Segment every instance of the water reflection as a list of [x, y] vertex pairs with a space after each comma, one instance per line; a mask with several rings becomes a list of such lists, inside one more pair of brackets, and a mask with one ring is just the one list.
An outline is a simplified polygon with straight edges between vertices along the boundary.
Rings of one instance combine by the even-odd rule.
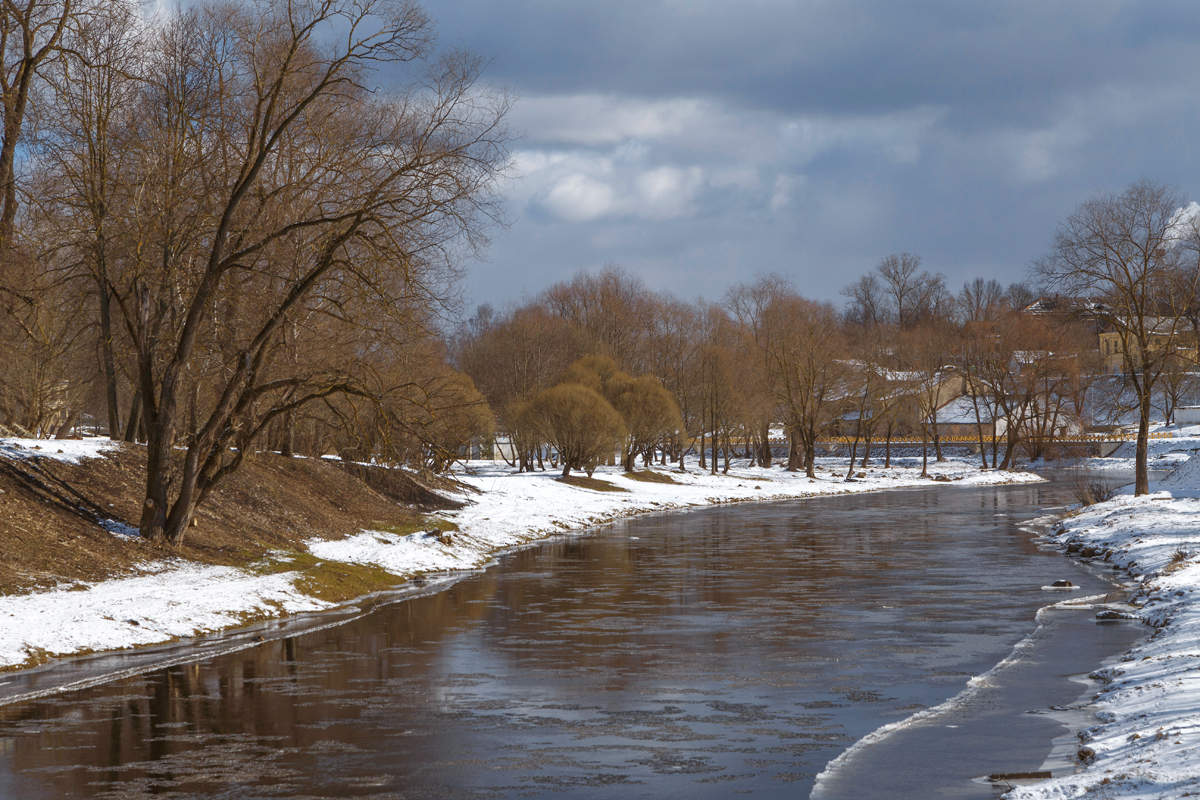
[[435, 594], [378, 609], [362, 619], [199, 663], [170, 667], [86, 691], [0, 708], [0, 793], [16, 797], [542, 797], [651, 797], [804, 796], [821, 767], [850, 743], [880, 725], [942, 700], [1000, 659], [1031, 629], [1033, 612], [1048, 599], [1037, 587], [1065, 576], [1093, 591], [1104, 585], [1056, 554], [1042, 551], [1014, 524], [1038, 508], [1066, 500], [1056, 486], [899, 492], [786, 504], [743, 506], [631, 521], [599, 535], [556, 542], [506, 558], [501, 566]]

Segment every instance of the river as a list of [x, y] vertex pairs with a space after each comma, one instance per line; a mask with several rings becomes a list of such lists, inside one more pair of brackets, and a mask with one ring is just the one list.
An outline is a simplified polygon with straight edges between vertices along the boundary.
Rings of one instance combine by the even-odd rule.
[[[980, 776], [1041, 768], [1054, 740], [1069, 754], [1070, 726], [1086, 724], [1077, 707], [1090, 688], [1084, 675], [1143, 635], [1138, 625], [1097, 625], [1090, 610], [1050, 611], [1035, 623], [1037, 609], [1068, 596], [1040, 588], [1058, 579], [1071, 579], [1085, 596], [1109, 592], [1110, 581], [1037, 544], [1020, 523], [1070, 499], [1063, 483], [981, 488], [940, 487], [778, 503], [749, 504], [640, 518], [511, 554], [495, 566], [427, 595], [386, 602], [339, 625], [287, 635], [265, 625], [262, 643], [234, 652], [154, 668], [94, 687], [0, 706], [0, 797], [575, 798], [874, 797], [996, 797], [999, 791]], [[887, 724], [895, 728], [855, 744]]]

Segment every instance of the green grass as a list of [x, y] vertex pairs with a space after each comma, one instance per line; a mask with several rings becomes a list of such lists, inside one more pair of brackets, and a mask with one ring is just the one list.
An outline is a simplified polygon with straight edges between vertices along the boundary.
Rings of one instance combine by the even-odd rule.
[[674, 484], [678, 484], [670, 475], [663, 473], [646, 470], [641, 471], [625, 472], [623, 477], [634, 480], [651, 483]]
[[345, 602], [367, 594], [392, 588], [404, 582], [403, 578], [376, 566], [332, 561], [320, 561], [294, 580], [293, 585], [305, 594], [333, 603]]
[[582, 488], [605, 492], [629, 492], [626, 488], [618, 486], [610, 482], [599, 479], [572, 475], [567, 477], [560, 477], [555, 480], [570, 485]]
[[[298, 573], [292, 582], [296, 589], [310, 596], [333, 603], [345, 602], [364, 595], [394, 587], [404, 582], [404, 578], [376, 566], [323, 560], [308, 552], [286, 552], [273, 554], [248, 566], [247, 570], [253, 574], [266, 575], [290, 572]], [[244, 625], [257, 620], [262, 614], [241, 620]]]
[[379, 531], [402, 535], [434, 530], [441, 532], [455, 531], [459, 530], [456, 523], [434, 515], [420, 515], [410, 520], [400, 523], [385, 524], [379, 521], [371, 526], [371, 530]]

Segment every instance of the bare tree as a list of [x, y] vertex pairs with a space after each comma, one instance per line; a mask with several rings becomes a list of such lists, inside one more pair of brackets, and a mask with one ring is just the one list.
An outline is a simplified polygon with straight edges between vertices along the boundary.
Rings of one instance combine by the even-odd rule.
[[883, 282], [882, 290], [891, 308], [891, 319], [902, 328], [908, 328], [925, 320], [945, 315], [950, 298], [947, 294], [943, 277], [926, 271], [918, 272], [921, 258], [908, 252], [886, 256], [876, 268]]
[[50, 241], [44, 243], [46, 250], [59, 250], [71, 272], [87, 278], [95, 304], [96, 338], [104, 388], [108, 432], [111, 438], [121, 437], [121, 420], [118, 399], [118, 361], [110, 274], [114, 260], [114, 241], [118, 236], [112, 210], [127, 200], [128, 186], [122, 187], [122, 155], [128, 152], [129, 116], [136, 106], [138, 84], [137, 69], [144, 41], [136, 4], [122, 0], [110, 0], [79, 19], [64, 39], [69, 51], [45, 72], [50, 99], [40, 116], [36, 154], [42, 168], [42, 196], [39, 204], [59, 222]]
[[[809, 477], [815, 477], [816, 438], [832, 413], [835, 400], [844, 394], [845, 346], [836, 316], [831, 306], [791, 295], [778, 298], [765, 311], [765, 326], [770, 332], [767, 341], [774, 386], [781, 406], [787, 415], [786, 423], [792, 440], [803, 450], [804, 467]], [[798, 468], [798, 449], [794, 447], [788, 469]]]
[[863, 326], [872, 327], [884, 324], [888, 321], [888, 299], [885, 295], [885, 289], [878, 273], [870, 271], [842, 290], [842, 294], [849, 298], [846, 314], [848, 321]]
[[994, 319], [1004, 305], [1004, 288], [994, 279], [976, 278], [965, 283], [959, 295], [958, 302], [960, 317], [966, 322], [977, 322]]
[[[751, 354], [742, 368], [748, 373], [741, 384], [754, 392], [747, 400], [749, 406], [758, 409], [757, 419], [752, 423], [753, 437], [757, 442], [756, 460], [760, 466], [771, 466], [770, 424], [772, 415], [776, 408], [774, 379], [778, 374], [772, 369], [770, 338], [774, 332], [767, 324], [768, 310], [772, 304], [794, 292], [787, 282], [778, 275], [761, 276], [755, 283], [734, 286], [727, 294], [726, 304], [741, 327], [744, 340], [742, 344]], [[878, 311], [877, 306], [873, 304], [862, 313], [873, 314]], [[875, 293], [864, 301], [872, 304]]]
[[1097, 313], [1122, 336], [1126, 380], [1136, 396], [1138, 409], [1135, 494], [1149, 492], [1147, 461], [1151, 407], [1154, 389], [1175, 357], [1181, 335], [1187, 326], [1186, 307], [1195, 293], [1199, 273], [1196, 249], [1189, 244], [1196, 239], [1195, 221], [1181, 215], [1182, 198], [1167, 187], [1142, 180], [1117, 195], [1106, 195], [1087, 201], [1060, 225], [1050, 254], [1036, 264], [1036, 269], [1049, 285], [1075, 297], [1097, 302]]
[[18, 203], [16, 172], [16, 159], [36, 79], [47, 63], [58, 55], [63, 37], [77, 10], [77, 0], [1, 0], [0, 5], [0, 94], [3, 105], [3, 129], [0, 141], [0, 251], [11, 244]]
[[[374, 382], [354, 352], [422, 320], [407, 310], [444, 304], [456, 246], [475, 243], [492, 184], [505, 158], [501, 129], [504, 102], [490, 100], [474, 88], [477, 62], [460, 57], [427, 64], [427, 76], [400, 97], [375, 95], [364, 88], [376, 64], [421, 61], [429, 50], [428, 20], [416, 7], [402, 0], [265, 0], [252, 6], [201, 5], [167, 20], [156, 33], [138, 100], [130, 182], [136, 189], [121, 210], [125, 241], [120, 268], [108, 271], [111, 292], [133, 350], [147, 442], [147, 466], [142, 535], [180, 541], [199, 504], [224, 477], [238, 468], [257, 438], [288, 413], [336, 395], [369, 393]], [[331, 354], [323, 358], [292, 358], [292, 347]]]

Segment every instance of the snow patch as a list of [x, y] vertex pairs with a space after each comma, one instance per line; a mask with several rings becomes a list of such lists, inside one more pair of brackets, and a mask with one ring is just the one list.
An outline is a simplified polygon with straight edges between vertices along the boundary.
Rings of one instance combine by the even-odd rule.
[[104, 453], [121, 448], [121, 443], [105, 438], [65, 439], [45, 439], [2, 437], [0, 441], [0, 455], [12, 459], [27, 460], [37, 458], [47, 458], [67, 463], [78, 464], [86, 460], [101, 457]]

